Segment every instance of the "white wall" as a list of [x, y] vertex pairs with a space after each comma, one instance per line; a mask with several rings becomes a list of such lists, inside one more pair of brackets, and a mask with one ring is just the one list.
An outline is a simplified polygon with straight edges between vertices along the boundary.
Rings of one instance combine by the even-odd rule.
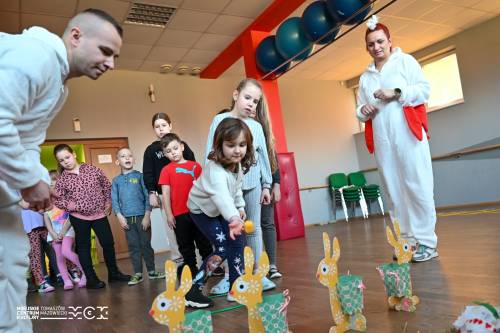
[[[128, 137], [131, 149], [136, 158], [136, 168], [141, 170], [144, 149], [155, 139], [151, 126], [151, 116], [157, 112], [167, 112], [173, 121], [173, 131], [179, 134], [192, 148], [198, 160], [202, 160], [209, 125], [214, 115], [221, 109], [229, 106], [232, 91], [241, 78], [227, 78], [215, 80], [204, 80], [193, 77], [124, 71], [114, 71], [95, 81], [84, 78], [69, 81], [70, 94], [66, 105], [50, 126], [47, 135], [48, 139], [100, 138], [113, 137]], [[353, 135], [358, 125], [353, 114], [354, 100], [351, 92], [334, 81], [300, 81], [283, 79], [279, 83], [288, 147], [295, 155], [300, 187], [324, 185], [329, 174], [338, 170], [350, 171], [358, 168]], [[301, 191], [303, 213], [307, 224], [331, 221], [328, 191]], [[165, 225], [156, 213], [153, 219], [154, 238], [153, 245], [156, 251], [165, 250]], [[157, 103], [151, 103], [147, 94], [149, 84], [154, 84]], [[82, 130], [79, 134], [72, 131], [72, 119], [76, 117], [80, 118]]]
[[[287, 136], [288, 149], [295, 153], [299, 184], [300, 188], [326, 185], [328, 175], [335, 172], [351, 172], [359, 169], [354, 138], [353, 134], [358, 131], [358, 124], [355, 115], [355, 99], [351, 90], [343, 87], [336, 81], [321, 81], [285, 80], [280, 83], [280, 92]], [[328, 189], [303, 190], [300, 193], [305, 224], [324, 223], [333, 220], [332, 207], [330, 203], [331, 199]]]

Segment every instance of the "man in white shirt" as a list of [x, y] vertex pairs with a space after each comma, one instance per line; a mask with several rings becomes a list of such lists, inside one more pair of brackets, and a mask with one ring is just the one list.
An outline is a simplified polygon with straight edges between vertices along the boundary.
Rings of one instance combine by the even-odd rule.
[[96, 79], [109, 69], [113, 69], [122, 44], [122, 29], [116, 20], [101, 10], [89, 9], [78, 14], [70, 20], [61, 38], [40, 27], [33, 27], [18, 35], [0, 33], [0, 268], [0, 294], [3, 298], [0, 304], [0, 332], [32, 332], [31, 321], [16, 319], [17, 308], [25, 306], [27, 286], [25, 275], [28, 268], [27, 255], [29, 251], [29, 244], [23, 229], [19, 204], [21, 198], [28, 202], [31, 209], [41, 212], [52, 208], [51, 193], [49, 189], [50, 180], [47, 170], [41, 165], [39, 145], [44, 142], [47, 128], [64, 103], [68, 93], [65, 83], [68, 79], [81, 76]]

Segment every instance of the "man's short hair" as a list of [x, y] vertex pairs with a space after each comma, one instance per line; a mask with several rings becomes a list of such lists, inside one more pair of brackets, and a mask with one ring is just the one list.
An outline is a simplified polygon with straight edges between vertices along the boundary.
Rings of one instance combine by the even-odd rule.
[[104, 11], [99, 9], [91, 8], [89, 8], [85, 10], [81, 13], [87, 13], [96, 16], [101, 19], [113, 25], [121, 37], [123, 37], [123, 29], [119, 23], [111, 15]]

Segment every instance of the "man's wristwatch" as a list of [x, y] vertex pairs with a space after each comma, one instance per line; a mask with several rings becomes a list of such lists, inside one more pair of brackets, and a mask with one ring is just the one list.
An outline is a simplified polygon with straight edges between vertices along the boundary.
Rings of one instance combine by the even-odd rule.
[[399, 99], [401, 96], [402, 92], [400, 88], [395, 88], [394, 91], [394, 98], [395, 100], [399, 100]]

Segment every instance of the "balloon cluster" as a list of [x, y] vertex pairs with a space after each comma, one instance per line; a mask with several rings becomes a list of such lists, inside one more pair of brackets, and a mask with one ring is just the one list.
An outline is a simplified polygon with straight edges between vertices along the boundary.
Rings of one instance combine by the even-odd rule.
[[[348, 25], [353, 25], [362, 21], [372, 9], [372, 5], [369, 6], [350, 20], [345, 22], [349, 18], [370, 2], [370, 0], [320, 0], [312, 3], [305, 9], [301, 17], [293, 17], [284, 21], [278, 28], [275, 36], [271, 35], [263, 39], [257, 47], [255, 56], [258, 68], [264, 73], [269, 73], [292, 57], [294, 61], [300, 61], [304, 60], [312, 53], [314, 44], [327, 44], [333, 41], [338, 33], [339, 29], [332, 30], [340, 23]], [[286, 71], [290, 66], [290, 62], [276, 70], [273, 74], [278, 75]]]

